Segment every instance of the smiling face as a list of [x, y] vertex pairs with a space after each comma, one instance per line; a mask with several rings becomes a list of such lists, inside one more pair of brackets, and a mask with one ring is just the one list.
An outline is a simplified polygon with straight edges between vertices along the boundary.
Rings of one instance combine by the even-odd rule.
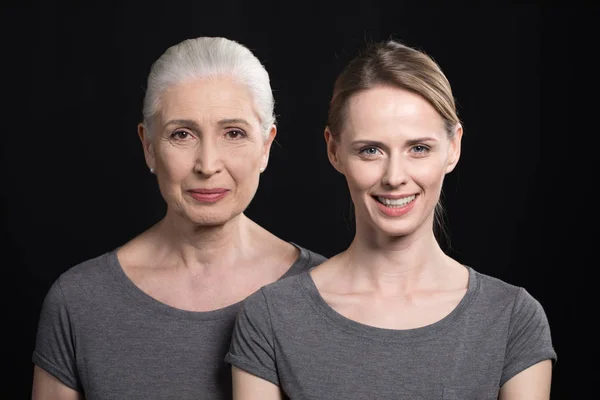
[[169, 212], [173, 212], [195, 224], [208, 226], [224, 224], [245, 210], [256, 193], [260, 173], [267, 165], [270, 147], [277, 130], [273, 125], [265, 137], [249, 91], [241, 84], [227, 77], [220, 77], [186, 82], [171, 87], [162, 96], [159, 110], [152, 123], [151, 136], [144, 125], [139, 126], [139, 133], [142, 140], [147, 164], [156, 173], [161, 193], [167, 204]]
[[355, 208], [357, 227], [366, 226], [390, 236], [405, 236], [424, 229], [433, 230], [433, 211], [439, 199], [445, 173], [452, 171], [459, 159], [462, 129], [459, 125], [451, 139], [446, 129], [443, 118], [427, 101], [417, 94], [396, 87], [379, 86], [355, 94], [349, 99], [341, 132], [334, 138], [329, 131], [325, 132], [330, 160], [335, 168], [345, 176]]

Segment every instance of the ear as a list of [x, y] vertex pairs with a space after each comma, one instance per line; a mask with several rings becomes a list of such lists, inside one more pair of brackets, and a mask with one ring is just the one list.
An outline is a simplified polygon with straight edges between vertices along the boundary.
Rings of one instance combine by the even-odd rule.
[[142, 143], [146, 163], [149, 169], [154, 170], [155, 168], [155, 160], [154, 147], [147, 128], [143, 123], [139, 123], [137, 128], [139, 137]]
[[343, 170], [342, 165], [338, 156], [339, 147], [339, 143], [337, 139], [333, 136], [329, 128], [330, 127], [326, 127], [324, 133], [325, 140], [327, 145], [327, 154], [330, 162], [335, 169], [339, 172], [343, 174]]
[[463, 132], [462, 126], [459, 122], [456, 126], [453, 138], [451, 140], [450, 145], [448, 151], [449, 151], [448, 158], [448, 164], [446, 168], [446, 173], [450, 172], [454, 169], [458, 162], [460, 157], [461, 151], [461, 144]]
[[260, 167], [260, 172], [264, 172], [268, 164], [270, 154], [270, 150], [277, 133], [277, 129], [275, 125], [272, 125], [270, 129], [266, 140], [265, 141], [263, 151], [263, 155]]

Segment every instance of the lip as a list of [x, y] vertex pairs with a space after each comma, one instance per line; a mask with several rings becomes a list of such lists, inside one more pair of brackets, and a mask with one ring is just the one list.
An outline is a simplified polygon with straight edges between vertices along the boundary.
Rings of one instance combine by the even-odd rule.
[[419, 197], [419, 196], [415, 194], [415, 199], [406, 205], [401, 207], [388, 207], [378, 201], [375, 197], [381, 197], [389, 199], [399, 199], [409, 197], [414, 194], [408, 195], [387, 195], [373, 196], [373, 199], [377, 206], [380, 212], [389, 217], [399, 217], [405, 215], [410, 212], [413, 208]]
[[396, 194], [398, 195], [390, 194], [384, 194], [378, 195], [380, 194], [371, 195], [374, 197], [380, 197], [390, 199], [400, 199], [408, 197], [415, 195], [415, 196], [418, 194], [414, 193], [411, 193], [413, 194]]
[[222, 188], [198, 188], [194, 189], [186, 190], [192, 198], [199, 202], [204, 203], [215, 203], [227, 196], [230, 190]]

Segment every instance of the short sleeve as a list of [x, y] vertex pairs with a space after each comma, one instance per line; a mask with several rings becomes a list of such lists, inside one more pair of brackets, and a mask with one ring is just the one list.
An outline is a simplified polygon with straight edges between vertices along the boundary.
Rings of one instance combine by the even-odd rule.
[[262, 289], [250, 296], [245, 300], [237, 316], [229, 351], [225, 358], [225, 362], [279, 386], [279, 381], [276, 366], [271, 320], [267, 302]]
[[44, 300], [38, 324], [35, 348], [32, 358], [33, 363], [55, 377], [68, 387], [80, 391], [80, 386], [76, 370], [72, 326], [66, 302], [58, 279], [49, 290]]
[[514, 376], [531, 366], [545, 360], [550, 360], [554, 363], [557, 357], [552, 344], [549, 323], [541, 304], [528, 293], [525, 289], [521, 288], [517, 295], [513, 309], [509, 329], [507, 347], [504, 366], [500, 383], [500, 387]]

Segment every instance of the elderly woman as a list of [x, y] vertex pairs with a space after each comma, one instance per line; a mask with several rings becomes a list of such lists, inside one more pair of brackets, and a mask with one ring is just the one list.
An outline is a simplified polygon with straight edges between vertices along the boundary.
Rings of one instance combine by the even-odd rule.
[[152, 66], [143, 107], [144, 119], [138, 128], [148, 168], [156, 177], [167, 206], [166, 214], [160, 222], [121, 247], [69, 269], [57, 279], [46, 296], [40, 318], [33, 360], [34, 364], [33, 399], [52, 399], [214, 399], [231, 398], [231, 374], [223, 359], [228, 348], [235, 317], [242, 300], [263, 286], [284, 277], [298, 274], [324, 261], [323, 257], [277, 237], [243, 215], [257, 189], [260, 174], [267, 166], [271, 144], [276, 134], [273, 98], [268, 75], [261, 63], [246, 47], [227, 39], [206, 37], [186, 40], [168, 49]]

